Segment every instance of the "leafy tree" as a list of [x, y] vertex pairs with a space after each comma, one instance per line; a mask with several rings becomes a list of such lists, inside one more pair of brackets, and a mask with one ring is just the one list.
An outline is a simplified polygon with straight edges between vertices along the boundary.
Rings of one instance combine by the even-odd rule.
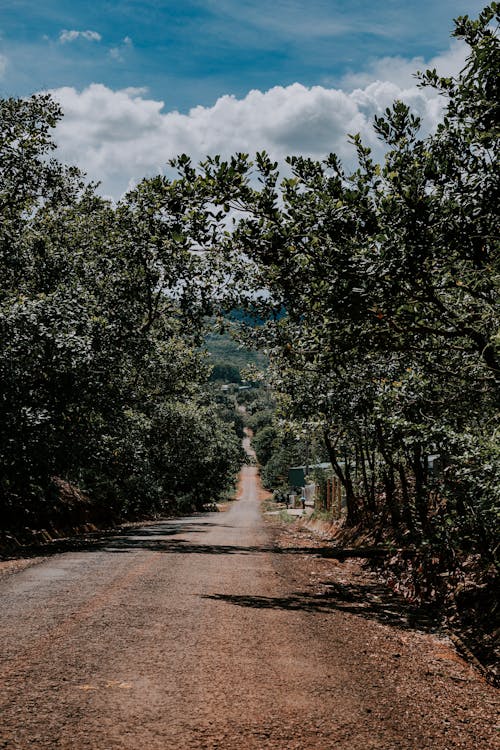
[[[78, 171], [49, 158], [53, 146], [50, 133], [62, 113], [47, 95], [29, 99], [0, 101], [0, 255], [4, 272], [0, 290], [0, 329], [3, 345], [0, 355], [1, 398], [0, 407], [0, 502], [6, 524], [33, 523], [50, 515], [56, 477], [69, 480], [115, 511], [149, 512], [189, 501], [198, 506], [214, 498], [217, 481], [222, 489], [235, 473], [240, 456], [232, 422], [225, 422], [204, 386], [210, 371], [205, 354], [199, 350], [210, 295], [204, 265], [197, 257], [185, 231], [187, 203], [172, 185], [147, 180], [115, 207], [99, 197]], [[185, 470], [189, 458], [192, 473]]]
[[273, 425], [269, 424], [258, 431], [252, 440], [252, 445], [255, 450], [258, 462], [263, 466], [267, 464], [273, 454], [276, 440], [277, 438], [277, 430]]
[[[267, 324], [247, 331], [246, 341], [265, 348], [271, 359], [271, 378], [283, 416], [299, 425], [309, 423], [322, 433], [333, 466], [344, 486], [350, 524], [377, 517], [420, 543], [427, 540], [450, 551], [478, 549], [492, 554], [499, 481], [496, 448], [499, 367], [498, 246], [498, 82], [499, 78], [498, 5], [492, 2], [475, 21], [465, 17], [456, 22], [455, 36], [464, 39], [471, 49], [466, 66], [456, 79], [441, 77], [433, 70], [419, 76], [422, 86], [434, 86], [447, 102], [442, 121], [434, 134], [422, 139], [419, 119], [400, 101], [375, 120], [375, 129], [387, 147], [384, 164], [376, 164], [358, 136], [351, 136], [358, 158], [358, 169], [348, 174], [334, 153], [321, 162], [297, 156], [288, 160], [291, 176], [281, 180], [278, 166], [263, 152], [252, 163], [246, 154], [237, 154], [227, 162], [211, 156], [196, 171], [185, 156], [176, 162], [183, 180], [198, 194], [197, 212], [205, 213], [197, 241], [233, 269], [235, 288], [247, 283], [239, 302], [231, 298], [227, 305], [248, 304]], [[233, 231], [227, 230], [221, 218], [227, 209], [233, 210]], [[431, 472], [431, 456], [439, 454], [441, 472]]]
[[241, 383], [242, 381], [240, 370], [236, 366], [224, 363], [216, 362], [210, 375], [210, 380], [215, 381], [222, 381], [226, 383]]

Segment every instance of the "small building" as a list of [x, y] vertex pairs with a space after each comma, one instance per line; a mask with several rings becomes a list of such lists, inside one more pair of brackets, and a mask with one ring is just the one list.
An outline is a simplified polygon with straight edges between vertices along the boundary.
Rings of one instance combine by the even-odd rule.
[[[304, 498], [307, 505], [311, 505], [318, 510], [331, 512], [332, 518], [337, 519], [341, 517], [342, 509], [345, 505], [345, 499], [340, 480], [334, 473], [330, 462], [326, 462], [304, 466], [290, 467], [288, 473], [288, 482], [292, 492], [295, 488], [300, 489], [300, 496]], [[314, 478], [312, 482], [310, 477]]]
[[332, 468], [329, 462], [322, 463], [305, 466], [290, 467], [288, 471], [288, 483], [290, 487], [302, 487], [306, 485], [306, 473], [310, 473], [316, 470], [322, 470], [331, 472]]

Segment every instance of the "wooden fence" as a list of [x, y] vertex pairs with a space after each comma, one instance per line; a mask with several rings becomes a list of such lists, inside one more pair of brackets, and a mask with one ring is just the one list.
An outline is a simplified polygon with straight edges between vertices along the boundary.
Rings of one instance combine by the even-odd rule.
[[326, 481], [326, 510], [331, 512], [332, 518], [337, 519], [341, 518], [342, 498], [342, 488], [340, 480], [334, 476], [332, 477], [328, 477]]

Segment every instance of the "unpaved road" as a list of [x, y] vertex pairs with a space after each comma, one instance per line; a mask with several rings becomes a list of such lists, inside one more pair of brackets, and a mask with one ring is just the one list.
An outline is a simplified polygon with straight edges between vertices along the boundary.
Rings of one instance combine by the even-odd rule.
[[259, 748], [277, 750], [449, 750], [456, 748], [491, 750], [496, 747], [493, 720], [498, 703], [495, 692], [438, 637], [383, 620], [384, 603], [371, 592], [372, 607], [362, 600], [370, 595], [370, 580], [347, 563], [318, 559], [308, 550], [273, 548], [272, 532], [260, 515], [255, 468], [243, 469], [243, 497], [226, 512], [173, 520], [102, 540], [47, 559], [0, 580], [0, 748], [95, 750], [253, 750]]

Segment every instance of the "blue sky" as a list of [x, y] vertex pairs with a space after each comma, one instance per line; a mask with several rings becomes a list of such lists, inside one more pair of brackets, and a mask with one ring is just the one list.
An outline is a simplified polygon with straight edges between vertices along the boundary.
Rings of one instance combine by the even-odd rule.
[[[225, 93], [242, 97], [251, 89], [265, 90], [276, 85], [286, 86], [296, 82], [306, 85], [336, 85], [348, 71], [359, 71], [371, 60], [384, 56], [431, 57], [448, 47], [452, 18], [461, 13], [475, 14], [484, 4], [470, 0], [320, 0], [299, 3], [295, 0], [185, 0], [181, 2], [150, 0], [110, 0], [93, 4], [76, 0], [3, 0], [0, 4], [0, 51], [8, 61], [1, 85], [2, 95], [25, 95], [40, 89], [70, 86], [81, 88], [91, 83], [102, 83], [113, 89], [132, 87], [147, 88], [153, 97], [162, 99], [169, 108], [184, 111], [197, 104], [208, 105]], [[64, 41], [63, 31], [95, 32], [95, 37], [81, 35]]]
[[464, 64], [466, 49], [450, 39], [453, 18], [461, 14], [477, 15], [486, 2], [473, 0], [273, 0], [186, 0], [179, 2], [152, 0], [107, 0], [93, 4], [79, 0], [0, 0], [0, 96], [24, 96], [47, 89], [60, 101], [66, 116], [56, 132], [60, 159], [80, 165], [92, 179], [101, 180], [104, 194], [116, 197], [144, 175], [164, 171], [168, 159], [183, 151], [197, 159], [210, 154], [266, 149], [279, 160], [288, 153], [307, 153], [318, 158], [334, 150], [347, 162], [353, 157], [346, 143], [346, 133], [360, 132], [377, 153], [378, 143], [371, 126], [372, 117], [398, 98], [405, 99], [422, 118], [426, 130], [434, 128], [440, 116], [443, 100], [416, 87], [413, 71], [435, 64], [444, 75], [456, 74]]

